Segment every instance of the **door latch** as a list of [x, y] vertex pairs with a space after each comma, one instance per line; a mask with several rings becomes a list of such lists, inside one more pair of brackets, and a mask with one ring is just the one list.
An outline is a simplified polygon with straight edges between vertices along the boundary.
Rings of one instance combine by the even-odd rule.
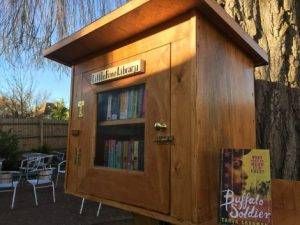
[[174, 140], [174, 136], [170, 135], [172, 136], [157, 136], [155, 140], [156, 143], [162, 145], [173, 144]]
[[157, 130], [165, 130], [167, 128], [167, 124], [163, 123], [156, 122], [154, 125], [154, 128]]

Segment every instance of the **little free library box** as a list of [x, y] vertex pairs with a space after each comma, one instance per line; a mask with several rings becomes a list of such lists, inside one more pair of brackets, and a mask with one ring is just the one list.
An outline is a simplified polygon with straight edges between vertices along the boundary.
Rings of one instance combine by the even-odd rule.
[[219, 203], [219, 153], [221, 148], [256, 148], [255, 126], [254, 67], [268, 64], [267, 54], [212, 0], [133, 0], [47, 49], [44, 53], [45, 57], [66, 65], [72, 67], [71, 108], [68, 145], [66, 187], [67, 193], [93, 200], [142, 215], [175, 224], [217, 224]]

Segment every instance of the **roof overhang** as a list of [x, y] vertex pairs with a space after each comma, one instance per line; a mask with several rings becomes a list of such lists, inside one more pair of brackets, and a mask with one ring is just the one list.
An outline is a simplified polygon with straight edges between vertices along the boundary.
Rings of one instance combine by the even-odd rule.
[[72, 66], [81, 59], [96, 52], [100, 51], [140, 33], [193, 9], [197, 9], [222, 31], [228, 36], [233, 39], [236, 43], [253, 61], [255, 66], [260, 66], [268, 64], [268, 55], [219, 5], [212, 0], [133, 0], [112, 12], [106, 15], [78, 31], [55, 44], [44, 51], [44, 56], [67, 66]]

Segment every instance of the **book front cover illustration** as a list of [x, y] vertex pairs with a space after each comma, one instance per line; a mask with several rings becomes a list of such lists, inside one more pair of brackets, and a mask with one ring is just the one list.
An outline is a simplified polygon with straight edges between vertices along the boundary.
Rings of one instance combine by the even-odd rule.
[[271, 212], [271, 189], [270, 166], [269, 150], [255, 149], [223, 149], [221, 152], [220, 179], [220, 205], [219, 220], [220, 224], [256, 225], [272, 225]]

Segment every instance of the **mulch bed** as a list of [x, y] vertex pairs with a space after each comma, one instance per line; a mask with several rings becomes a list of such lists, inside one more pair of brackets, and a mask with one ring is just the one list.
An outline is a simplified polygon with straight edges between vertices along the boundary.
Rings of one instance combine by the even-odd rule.
[[10, 207], [12, 192], [4, 193], [0, 193], [0, 224], [7, 225], [87, 225], [132, 225], [132, 215], [124, 211], [106, 206], [103, 206], [98, 218], [96, 215], [98, 204], [94, 202], [86, 201], [84, 207], [83, 214], [79, 216], [79, 212], [81, 201], [81, 199], [68, 195], [64, 194], [62, 183], [61, 182], [56, 191], [56, 203], [53, 203], [52, 198], [52, 193], [51, 188], [37, 190], [39, 205], [38, 207], [35, 206], [33, 193], [31, 187], [28, 185], [24, 185], [23, 187], [19, 187], [17, 192], [14, 211]]

